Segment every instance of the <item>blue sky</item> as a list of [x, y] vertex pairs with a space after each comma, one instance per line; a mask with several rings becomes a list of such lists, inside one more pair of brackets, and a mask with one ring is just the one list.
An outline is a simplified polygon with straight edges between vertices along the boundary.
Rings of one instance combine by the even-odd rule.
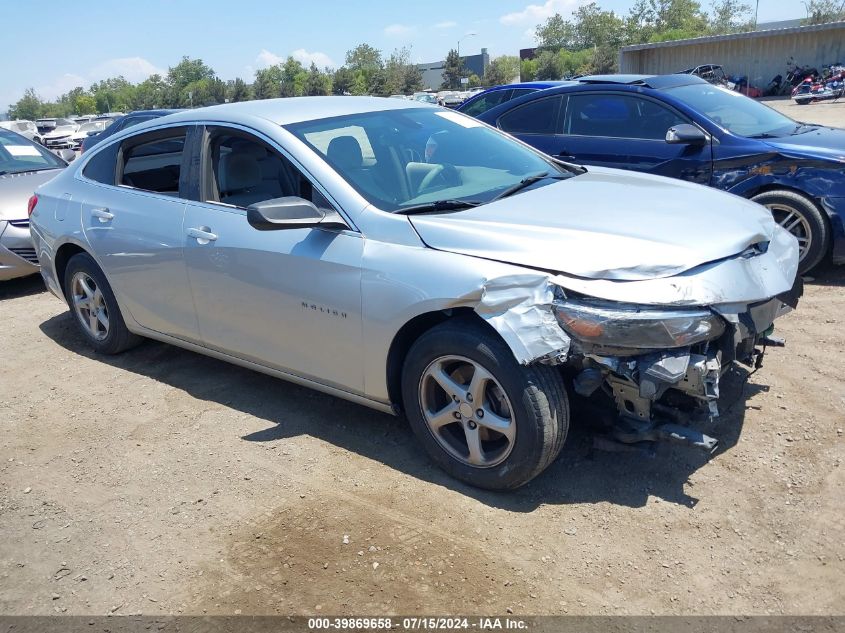
[[[43, 0], [9, 2], [3, 9], [3, 22], [14, 27], [4, 29], [4, 51], [0, 65], [0, 112], [20, 97], [26, 87], [33, 87], [47, 100], [80, 85], [87, 88], [90, 82], [121, 74], [131, 81], [140, 81], [153, 72], [164, 72], [184, 55], [199, 57], [212, 66], [224, 80], [240, 76], [249, 81], [255, 69], [272, 64], [292, 54], [305, 63], [335, 66], [342, 64], [347, 50], [364, 41], [387, 53], [400, 46], [410, 46], [414, 62], [437, 61], [463, 37], [461, 53], [475, 53], [486, 46], [492, 56], [511, 54], [534, 43], [531, 35], [536, 25], [557, 11], [567, 16], [582, 0], [365, 0], [358, 2], [299, 0], [147, 0], [128, 4], [105, 2]], [[760, 0], [759, 21], [799, 18], [804, 12], [799, 0]], [[634, 0], [598, 0], [601, 7], [625, 14]], [[63, 27], [77, 35], [63, 39], [56, 35]]]

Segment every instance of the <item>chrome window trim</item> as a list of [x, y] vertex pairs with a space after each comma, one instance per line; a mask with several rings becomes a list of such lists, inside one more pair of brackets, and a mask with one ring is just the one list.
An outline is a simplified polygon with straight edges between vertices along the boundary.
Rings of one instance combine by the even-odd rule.
[[[169, 128], [178, 127], [228, 127], [242, 131], [257, 137], [269, 145], [292, 163], [335, 208], [349, 227], [349, 231], [361, 233], [360, 229], [351, 219], [349, 214], [343, 207], [312, 174], [307, 168], [288, 151], [275, 140], [258, 130], [240, 123], [207, 119], [194, 119], [187, 121], [169, 122], [159, 126], [148, 127], [134, 132], [118, 133], [117, 137], [91, 151], [76, 168], [74, 178], [91, 185], [117, 189], [123, 188], [156, 196], [166, 199], [174, 200], [174, 196], [165, 196], [158, 193], [123, 185], [111, 185], [90, 179], [84, 176], [83, 172], [89, 161], [96, 155], [115, 143], [120, 143], [134, 136]], [[180, 197], [176, 198], [188, 203], [211, 203], [208, 201], [198, 201]]]

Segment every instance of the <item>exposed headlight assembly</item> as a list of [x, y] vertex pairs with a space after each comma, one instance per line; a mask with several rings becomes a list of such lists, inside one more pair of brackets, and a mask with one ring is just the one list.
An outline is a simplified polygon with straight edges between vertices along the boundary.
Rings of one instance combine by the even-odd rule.
[[720, 317], [705, 309], [668, 309], [630, 304], [600, 303], [564, 299], [554, 301], [554, 312], [561, 327], [574, 338], [583, 342], [601, 346], [640, 349], [652, 349], [681, 347], [718, 337], [724, 332], [725, 324]]

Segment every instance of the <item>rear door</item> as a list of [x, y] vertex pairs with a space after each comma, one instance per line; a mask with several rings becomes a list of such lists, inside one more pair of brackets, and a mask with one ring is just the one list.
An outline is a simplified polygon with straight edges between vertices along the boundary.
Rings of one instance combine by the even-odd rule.
[[711, 144], [699, 145], [668, 144], [665, 139], [667, 130], [674, 125], [692, 122], [669, 106], [645, 95], [635, 95], [616, 92], [581, 92], [570, 94], [565, 108], [561, 133], [552, 153], [562, 159], [586, 165], [595, 165], [646, 172], [709, 185], [712, 172], [712, 155]]
[[85, 235], [122, 305], [140, 325], [155, 331], [193, 341], [198, 340], [198, 329], [185, 266], [183, 224], [189, 165], [185, 148], [194, 130], [193, 126], [175, 126], [135, 135], [97, 150], [82, 170], [83, 177], [89, 181], [82, 203], [82, 221]]

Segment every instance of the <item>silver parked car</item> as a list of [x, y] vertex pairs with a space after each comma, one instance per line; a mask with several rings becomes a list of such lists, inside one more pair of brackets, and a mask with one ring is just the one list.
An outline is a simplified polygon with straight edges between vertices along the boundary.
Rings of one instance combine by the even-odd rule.
[[514, 488], [534, 478], [558, 456], [569, 427], [568, 389], [608, 400], [619, 414], [610, 442], [680, 439], [712, 451], [716, 441], [684, 425], [696, 411], [716, 417], [720, 378], [733, 361], [753, 362], [776, 317], [797, 301], [798, 243], [759, 205], [712, 189], [675, 180], [604, 168], [585, 169], [556, 161], [463, 114], [407, 100], [354, 97], [322, 97], [244, 102], [177, 113], [123, 131], [95, 146], [59, 177], [39, 188], [31, 227], [47, 287], [67, 303], [80, 330], [97, 352], [118, 353], [149, 336], [312, 387], [387, 412], [404, 412], [428, 453], [449, 473], [474, 485], [494, 489]]
[[38, 261], [30, 236], [28, 210], [28, 203], [35, 189], [53, 177], [66, 166], [65, 162], [39, 145], [15, 133], [0, 128], [0, 281], [25, 276], [38, 272]]
[[36, 125], [33, 121], [25, 120], [15, 120], [13, 121], [0, 121], [0, 128], [6, 129], [17, 133], [32, 141], [43, 144], [43, 139]]

